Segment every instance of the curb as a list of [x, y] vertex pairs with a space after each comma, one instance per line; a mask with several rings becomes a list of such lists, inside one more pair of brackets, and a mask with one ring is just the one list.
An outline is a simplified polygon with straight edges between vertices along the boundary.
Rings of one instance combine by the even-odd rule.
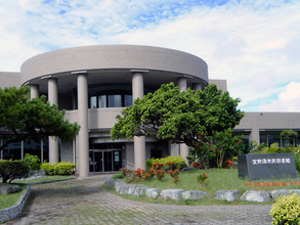
[[23, 183], [21, 184], [29, 185], [33, 185], [42, 184], [56, 182], [66, 181], [76, 179], [78, 178], [76, 177], [72, 178], [69, 178], [57, 180], [44, 181], [34, 182], [27, 183]]
[[31, 187], [30, 186], [26, 186], [25, 190], [24, 190], [16, 204], [14, 206], [4, 209], [0, 210], [0, 223], [1, 223], [12, 220], [19, 216], [20, 215], [27, 200], [29, 196], [31, 191]]

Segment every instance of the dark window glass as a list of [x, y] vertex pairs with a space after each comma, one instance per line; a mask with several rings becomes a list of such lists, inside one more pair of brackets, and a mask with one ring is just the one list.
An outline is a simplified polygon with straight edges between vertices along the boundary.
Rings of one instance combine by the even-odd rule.
[[133, 100], [132, 95], [125, 95], [124, 97], [124, 101], [125, 105], [123, 106], [127, 107], [132, 105], [133, 104]]
[[90, 108], [97, 108], [97, 96], [93, 96], [91, 97], [90, 98]]
[[[16, 143], [12, 143], [7, 146], [3, 151], [3, 159], [12, 159], [14, 160], [21, 159], [21, 142], [14, 142]], [[10, 138], [3, 138], [3, 143], [7, 140]]]
[[98, 96], [99, 107], [102, 108], [106, 108], [107, 106], [107, 96], [105, 95], [102, 95]]
[[108, 95], [108, 107], [122, 107], [122, 100], [121, 95]]

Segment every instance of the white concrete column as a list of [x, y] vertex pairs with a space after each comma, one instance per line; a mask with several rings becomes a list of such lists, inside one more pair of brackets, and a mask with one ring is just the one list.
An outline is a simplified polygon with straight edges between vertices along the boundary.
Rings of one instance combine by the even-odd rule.
[[198, 90], [202, 90], [202, 84], [198, 83], [194, 83], [193, 86], [193, 88], [196, 92]]
[[260, 139], [259, 128], [255, 127], [253, 127], [250, 135], [250, 141], [254, 141], [258, 144], [260, 144]]
[[[185, 161], [188, 166], [189, 164], [189, 163], [187, 159], [187, 157], [189, 153], [189, 148], [185, 143], [181, 143], [180, 146], [180, 155]], [[178, 85], [180, 92], [186, 91], [187, 89], [187, 79], [185, 78], [178, 78]]]
[[187, 78], [181, 77], [183, 78], [178, 78], [177, 82], [177, 86], [179, 87], [180, 92], [186, 91], [187, 89]]
[[[49, 136], [49, 162], [50, 164], [54, 164], [59, 162], [59, 147], [58, 138], [53, 136]], [[48, 81], [48, 100], [52, 106], [52, 104], [58, 105], [58, 87], [57, 80], [52, 78], [51, 77]]]
[[[136, 135], [134, 138], [134, 159], [135, 169], [139, 168], [144, 169], [146, 168], [146, 149], [145, 136], [137, 137]], [[144, 87], [143, 74], [139, 72], [134, 72], [132, 78], [132, 90], [133, 100], [137, 99], [138, 98], [142, 98], [144, 95]]]
[[30, 85], [30, 95], [31, 99], [36, 98], [40, 97], [39, 96], [39, 86], [37, 85]]
[[78, 159], [79, 165], [79, 175], [81, 178], [88, 177], [89, 173], [89, 144], [88, 123], [88, 89], [87, 74], [78, 74], [77, 80], [78, 104], [78, 117], [79, 121], [78, 122], [80, 126], [80, 130], [78, 136], [78, 150], [79, 156], [78, 154], [79, 161]]

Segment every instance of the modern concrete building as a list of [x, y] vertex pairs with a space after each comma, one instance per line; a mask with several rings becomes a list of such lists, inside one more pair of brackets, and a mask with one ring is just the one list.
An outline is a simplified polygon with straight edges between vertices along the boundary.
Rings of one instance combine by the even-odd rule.
[[[32, 97], [37, 97], [41, 95], [46, 95], [50, 103], [58, 105], [59, 109], [66, 110], [65, 118], [71, 122], [77, 122], [81, 127], [79, 134], [72, 141], [62, 142], [53, 136], [36, 143], [28, 141], [12, 144], [1, 153], [1, 158], [22, 158], [26, 153], [37, 154], [41, 159], [54, 163], [61, 161], [69, 161], [77, 164], [80, 176], [85, 177], [90, 173], [118, 171], [122, 167], [126, 166], [131, 169], [145, 166], [145, 159], [151, 157], [162, 157], [168, 155], [181, 155], [184, 159], [188, 153], [188, 147], [183, 144], [178, 145], [158, 140], [153, 136], [141, 137], [134, 137], [134, 140], [122, 140], [112, 141], [110, 137], [110, 129], [114, 125], [116, 116], [125, 107], [131, 105], [134, 99], [142, 97], [149, 92], [153, 92], [163, 84], [172, 82], [178, 85], [181, 91], [185, 91], [189, 87], [195, 89], [202, 89], [209, 83], [216, 83], [220, 89], [227, 90], [226, 81], [222, 80], [208, 80], [208, 68], [206, 62], [199, 57], [183, 52], [169, 49], [145, 46], [119, 45], [106, 45], [104, 46], [91, 46], [63, 49], [45, 53], [33, 57], [24, 62], [21, 68], [21, 72], [14, 73], [0, 72], [0, 88], [25, 85], [30, 87]], [[270, 135], [277, 135], [279, 131], [289, 128], [300, 131], [300, 113], [246, 113], [245, 117], [235, 131], [244, 134], [246, 139], [271, 143]], [[10, 134], [0, 129], [0, 142]]]

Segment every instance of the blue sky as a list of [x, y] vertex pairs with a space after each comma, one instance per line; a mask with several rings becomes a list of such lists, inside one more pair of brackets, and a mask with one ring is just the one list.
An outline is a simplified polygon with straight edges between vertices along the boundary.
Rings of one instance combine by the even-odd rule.
[[185, 51], [203, 58], [208, 64], [210, 79], [227, 79], [228, 89], [232, 97], [241, 99], [240, 108], [245, 111], [285, 111], [300, 112], [300, 0], [180, 0], [176, 1], [170, 0], [85, 0], [0, 0], [0, 71], [20, 71], [20, 67], [23, 62], [34, 55], [48, 51], [64, 48], [87, 45], [108, 44], [131, 44], [146, 45], [170, 48]]

